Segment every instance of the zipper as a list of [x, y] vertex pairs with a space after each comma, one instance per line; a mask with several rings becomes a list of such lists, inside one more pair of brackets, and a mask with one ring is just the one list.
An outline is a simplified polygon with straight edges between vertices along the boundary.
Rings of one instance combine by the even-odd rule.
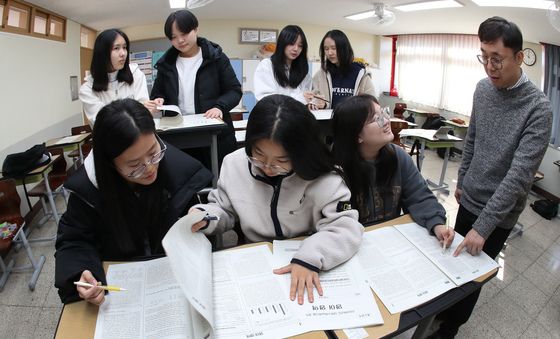
[[281, 185], [283, 178], [281, 178], [277, 184], [273, 185], [273, 194], [270, 205], [271, 209], [270, 211], [271, 215], [271, 219], [272, 219], [277, 239], [285, 239], [281, 227], [278, 217], [277, 209]]

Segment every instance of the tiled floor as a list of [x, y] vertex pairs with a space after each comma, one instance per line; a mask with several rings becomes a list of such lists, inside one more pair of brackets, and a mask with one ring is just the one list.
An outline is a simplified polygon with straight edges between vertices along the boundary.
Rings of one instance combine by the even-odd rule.
[[[457, 338], [560, 338], [560, 221], [558, 217], [550, 221], [542, 218], [527, 205], [519, 221], [525, 226], [525, 234], [508, 242], [507, 249], [500, 254], [499, 262], [502, 267], [498, 275], [484, 286], [481, 297], [469, 322], [461, 328]], [[26, 284], [31, 274], [21, 273], [12, 275], [0, 295], [0, 338], [52, 338], [55, 332], [59, 316], [62, 308], [53, 284], [54, 276], [54, 242], [32, 244], [36, 256], [45, 255], [46, 262], [34, 292], [29, 291]], [[438, 192], [438, 197], [450, 215], [450, 224], [454, 225], [458, 206], [453, 196], [460, 159], [454, 159], [449, 163], [446, 180], [450, 185], [450, 196]], [[422, 172], [425, 177], [437, 180], [440, 174], [442, 162], [434, 152], [429, 151]], [[56, 230], [54, 223], [50, 222], [32, 233], [31, 238], [37, 238], [53, 234]], [[24, 263], [25, 255], [22, 250], [16, 256], [18, 262]], [[399, 335], [399, 338], [410, 338], [411, 331]], [[533, 201], [540, 198], [530, 194], [529, 200]], [[64, 209], [64, 203], [59, 201], [60, 208]]]

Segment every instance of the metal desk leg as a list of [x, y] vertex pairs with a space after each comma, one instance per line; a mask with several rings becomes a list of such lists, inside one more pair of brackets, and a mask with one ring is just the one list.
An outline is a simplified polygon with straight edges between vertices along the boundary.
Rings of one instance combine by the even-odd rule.
[[217, 145], [217, 134], [213, 134], [212, 136], [211, 147], [211, 162], [212, 172], [214, 176], [212, 183], [212, 187], [215, 188], [217, 187], [217, 182], [219, 174], [218, 154]]
[[48, 177], [48, 174], [46, 170], [43, 174], [44, 179], [47, 192], [47, 196], [50, 204], [51, 210], [57, 226], [58, 228], [59, 221], [59, 217], [54, 199], [52, 190], [51, 189]]
[[423, 141], [422, 139], [421, 144], [419, 158], [418, 167], [419, 165], [419, 171], [421, 171], [422, 166], [424, 158], [425, 158], [425, 147], [426, 143], [424, 139]]
[[448, 163], [450, 151], [450, 147], [447, 147], [445, 153], [444, 157], [444, 161], [442, 169], [440, 176], [439, 183], [437, 184], [433, 182], [429, 179], [427, 181], [430, 186], [434, 186], [433, 190], [431, 191], [442, 190], [449, 195], [448, 184], [444, 183], [444, 179]]

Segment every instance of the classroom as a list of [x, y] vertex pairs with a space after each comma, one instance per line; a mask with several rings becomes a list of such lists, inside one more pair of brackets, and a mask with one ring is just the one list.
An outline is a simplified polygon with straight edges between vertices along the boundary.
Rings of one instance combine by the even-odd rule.
[[[424, 226], [416, 218], [434, 205], [412, 208], [397, 202], [397, 212], [365, 220], [356, 205], [356, 192], [367, 195], [367, 207], [375, 211], [379, 192], [356, 187], [356, 183], [339, 173], [347, 196], [334, 203], [335, 212], [366, 226], [366, 235], [382, 222], [394, 225], [415, 222], [428, 229], [433, 238], [445, 242], [444, 231], [457, 227], [457, 213], [468, 213], [475, 217], [502, 218], [516, 217], [496, 253], [498, 267], [458, 288], [449, 289], [394, 313], [368, 279], [377, 301], [384, 323], [373, 326], [338, 326], [324, 330], [285, 330], [296, 338], [425, 338], [438, 338], [437, 326], [446, 322], [436, 316], [474, 291], [481, 291], [471, 315], [452, 338], [560, 338], [560, 94], [560, 0], [267, 0], [126, 0], [97, 2], [82, 0], [0, 0], [0, 100], [3, 104], [0, 128], [0, 257], [0, 338], [36, 338], [105, 337], [96, 331], [97, 307], [82, 301], [65, 305], [55, 284], [56, 265], [55, 252], [61, 249], [59, 224], [69, 221], [63, 215], [72, 204], [75, 181], [65, 182], [74, 175], [93, 169], [92, 131], [99, 106], [91, 119], [81, 88], [91, 73], [94, 45], [102, 32], [113, 28], [126, 35], [129, 44], [124, 48], [135, 77], [141, 73], [148, 91], [141, 100], [132, 95], [120, 96], [136, 99], [153, 114], [155, 143], [160, 149], [126, 175], [114, 162], [115, 171], [142, 184], [144, 172], [160, 162], [182, 159], [178, 151], [196, 147], [197, 153], [188, 153], [202, 162], [201, 168], [176, 160], [177, 168], [192, 172], [193, 199], [200, 203], [229, 203], [237, 226], [223, 226], [232, 214], [209, 204], [196, 205], [186, 200], [182, 206], [200, 210], [207, 216], [192, 222], [206, 222], [195, 235], [207, 234], [213, 250], [236, 246], [243, 235], [248, 243], [292, 238], [273, 215], [271, 236], [264, 239], [252, 228], [271, 213], [255, 213], [236, 204], [246, 196], [262, 194], [245, 186], [229, 153], [242, 155], [244, 168], [258, 168], [266, 177], [300, 175], [299, 168], [283, 165], [284, 158], [292, 158], [292, 151], [265, 162], [260, 150], [272, 149], [255, 139], [250, 121], [253, 108], [263, 115], [267, 105], [295, 105], [291, 101], [304, 102], [314, 116], [311, 134], [327, 143], [306, 148], [311, 155], [329, 149], [329, 159], [345, 172], [352, 173], [336, 136], [344, 125], [342, 112], [356, 110], [342, 98], [371, 93], [376, 99], [367, 124], [384, 128], [396, 160], [403, 153], [429, 196], [441, 208], [442, 222]], [[180, 78], [180, 92], [170, 97], [165, 62], [179, 40], [193, 33], [221, 52], [223, 65], [231, 77], [217, 85]], [[309, 81], [305, 92], [279, 85], [274, 61], [269, 61], [270, 77], [262, 79], [263, 65], [273, 54], [288, 58], [288, 49], [301, 43], [306, 52], [300, 85]], [[502, 49], [514, 51], [512, 57], [489, 53], [497, 44], [479, 40], [479, 25], [495, 15], [517, 25], [523, 36], [521, 49], [510, 48], [504, 35]], [[370, 80], [367, 92], [337, 80], [331, 92], [331, 73], [328, 41], [336, 42], [334, 51], [338, 66], [343, 50], [334, 30], [341, 32], [353, 51], [350, 63]], [[516, 120], [528, 126], [535, 116], [492, 117], [492, 112], [516, 112], [527, 105], [516, 104], [520, 94], [501, 106], [495, 99], [528, 83], [538, 96], [526, 101], [546, 113], [546, 126], [537, 132], [514, 129]], [[44, 142], [50, 158], [39, 152], [39, 161], [44, 163], [9, 176], [5, 160]], [[307, 218], [295, 206], [312, 213], [313, 188], [295, 182], [289, 192], [306, 192], [286, 203], [295, 223]], [[220, 107], [205, 104], [212, 92], [233, 83], [235, 103]], [[311, 272], [328, 274], [330, 266], [311, 265], [306, 253], [285, 262]], [[507, 206], [501, 205], [483, 186], [501, 173], [495, 194], [519, 196]], [[474, 186], [491, 200], [459, 203], [464, 184]], [[178, 16], [167, 24], [172, 12], [187, 9], [198, 19], [195, 29], [180, 26]], [[12, 244], [8, 220], [11, 207], [20, 216], [18, 240]], [[206, 91], [188, 103], [182, 98], [184, 85]], [[274, 52], [291, 28], [299, 40], [288, 41], [285, 54]], [[485, 167], [504, 159], [512, 160], [510, 175], [507, 170]], [[513, 82], [501, 88], [497, 85], [507, 71], [517, 74]], [[172, 257], [161, 234], [162, 243], [148, 250]], [[344, 259], [346, 267], [365, 256], [356, 250]], [[365, 127], [356, 146], [362, 150], [371, 140], [364, 138]], [[91, 316], [85, 324], [75, 322], [75, 313]], [[317, 85], [321, 74], [326, 74], [328, 91]], [[213, 251], [207, 258], [235, 259]], [[234, 148], [224, 152], [226, 136], [233, 141]], [[518, 181], [513, 170], [522, 171], [527, 183]], [[548, 139], [537, 148], [531, 136]], [[490, 234], [494, 236], [494, 225], [483, 238], [477, 255]], [[348, 233], [339, 250], [355, 240]], [[364, 235], [360, 251], [372, 243]], [[284, 65], [290, 81], [290, 68], [297, 60]], [[319, 237], [308, 247], [321, 248]], [[89, 330], [77, 333], [71, 323]], [[493, 213], [490, 206], [508, 209]], [[187, 55], [179, 54], [176, 68]], [[201, 110], [186, 115], [184, 108]], [[251, 230], [238, 226], [244, 219]], [[319, 161], [310, 155], [302, 162]], [[352, 202], [354, 218], [346, 208]], [[109, 204], [120, 205], [117, 195]], [[180, 210], [173, 220], [188, 213]], [[100, 119], [96, 124], [116, 124]], [[477, 212], [463, 208], [476, 205]], [[173, 108], [181, 114], [171, 118]], [[502, 179], [513, 186], [499, 185]], [[146, 192], [133, 191], [137, 198]], [[178, 262], [170, 258], [171, 269]], [[297, 99], [286, 102], [285, 95]], [[246, 335], [258, 337], [259, 331]], [[364, 159], [369, 164], [381, 162]]]

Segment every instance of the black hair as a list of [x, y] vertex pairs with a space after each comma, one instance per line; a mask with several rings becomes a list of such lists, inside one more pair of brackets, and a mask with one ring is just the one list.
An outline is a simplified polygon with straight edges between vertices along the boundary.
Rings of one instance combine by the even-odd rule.
[[[309, 70], [307, 55], [308, 44], [303, 30], [298, 25], [288, 25], [282, 29], [277, 40], [277, 46], [275, 51], [271, 58], [274, 76], [277, 82], [283, 87], [297, 88], [307, 75]], [[289, 77], [287, 76], [286, 71], [287, 64], [286, 61], [285, 50], [288, 45], [292, 45], [296, 43], [298, 37], [301, 37], [302, 46], [302, 50], [300, 54], [296, 59], [292, 61], [289, 71]]]
[[[336, 29], [327, 32], [321, 41], [320, 46], [320, 51], [321, 66], [324, 71], [333, 74], [340, 72], [343, 75], [350, 71], [354, 58], [354, 53], [348, 38], [342, 31]], [[339, 64], [338, 66], [330, 62], [326, 56], [324, 49], [324, 43], [326, 38], [331, 38], [335, 43], [337, 56]]]
[[[114, 159], [136, 142], [141, 135], [155, 134], [155, 127], [153, 119], [149, 111], [138, 101], [131, 99], [123, 99], [114, 101], [102, 108], [96, 118], [93, 130], [93, 150], [96, 180], [101, 197], [100, 212], [106, 224], [113, 226], [110, 230], [122, 252], [133, 255], [139, 249], [143, 249], [146, 237], [151, 240], [150, 244], [154, 249], [159, 245], [164, 234], [157, 234], [162, 228], [157, 226], [164, 222], [161, 216], [163, 208], [163, 193], [164, 178], [158, 174], [156, 181], [148, 186], [138, 185], [132, 186], [117, 170], [114, 164]], [[158, 173], [160, 173], [165, 161], [159, 163]]]
[[257, 102], [250, 114], [246, 130], [245, 149], [247, 155], [252, 156], [253, 147], [259, 140], [268, 139], [281, 145], [288, 155], [295, 173], [304, 180], [313, 180], [324, 174], [335, 170], [332, 157], [319, 132], [319, 126], [314, 116], [304, 104], [288, 96], [276, 94], [265, 97]]
[[380, 149], [375, 166], [376, 182], [372, 184], [370, 171], [371, 165], [360, 155], [359, 136], [366, 122], [371, 121], [375, 113], [373, 103], [380, 104], [375, 97], [367, 94], [362, 94], [348, 98], [339, 104], [333, 112], [333, 156], [336, 164], [342, 167], [346, 181], [351, 191], [351, 201], [360, 214], [360, 221], [369, 215], [367, 203], [370, 190], [375, 185], [378, 191], [384, 194], [392, 194], [391, 181], [397, 168], [398, 162], [395, 151], [389, 143]]
[[514, 55], [521, 51], [523, 46], [523, 37], [520, 30], [516, 24], [498, 16], [490, 17], [480, 24], [478, 31], [478, 36], [481, 42], [486, 43], [491, 43], [501, 39], [505, 47], [512, 49], [514, 53]]
[[183, 33], [187, 34], [198, 27], [199, 23], [195, 15], [191, 12], [187, 10], [179, 10], [170, 14], [166, 20], [164, 27], [164, 32], [167, 38], [170, 40], [172, 39], [172, 29], [173, 23], [176, 23], [178, 30]]
[[[97, 37], [95, 41], [90, 69], [91, 75], [93, 79], [93, 84], [92, 89], [98, 92], [107, 90], [109, 81], [108, 73], [112, 72], [111, 54], [114, 42], [119, 35], [124, 38], [127, 50], [129, 52], [130, 44], [128, 36], [120, 30], [116, 29], [109, 29], [100, 33]], [[120, 82], [125, 82], [130, 85], [133, 83], [133, 76], [129, 66], [129, 53], [127, 53], [126, 60], [124, 66], [117, 74], [117, 80]]]

